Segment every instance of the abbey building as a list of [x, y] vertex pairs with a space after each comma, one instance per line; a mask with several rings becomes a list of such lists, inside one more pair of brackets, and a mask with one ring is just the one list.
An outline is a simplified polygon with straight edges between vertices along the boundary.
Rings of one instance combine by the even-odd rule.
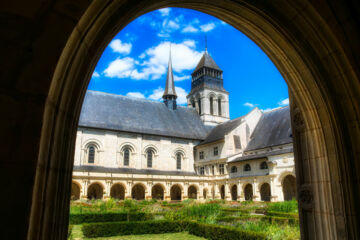
[[269, 112], [262, 112], [257, 107], [244, 116], [230, 120], [229, 115], [229, 93], [223, 88], [223, 73], [206, 50], [192, 74], [191, 90], [187, 98], [188, 103], [186, 107], [178, 106], [176, 102], [177, 96], [175, 89], [170, 55], [163, 102], [159, 102], [87, 90], [80, 117], [75, 149], [72, 191], [72, 199], [84, 199], [88, 198], [105, 199], [111, 198], [124, 199], [131, 198], [139, 200], [144, 199], [182, 200], [190, 198], [201, 200], [210, 199], [272, 201], [291, 200], [296, 194], [293, 149], [289, 107], [280, 108]]

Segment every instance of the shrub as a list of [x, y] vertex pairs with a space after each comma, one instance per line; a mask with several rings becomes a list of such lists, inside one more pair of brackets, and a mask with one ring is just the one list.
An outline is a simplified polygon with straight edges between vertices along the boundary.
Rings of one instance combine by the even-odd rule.
[[142, 212], [132, 213], [125, 212], [117, 213], [113, 213], [109, 212], [111, 213], [92, 213], [74, 214], [70, 214], [70, 224], [78, 224], [94, 222], [107, 222], [128, 221], [140, 221], [153, 219], [153, 215], [151, 214], [146, 213]]
[[299, 217], [298, 213], [287, 213], [281, 212], [267, 211], [266, 215], [268, 216], [272, 216], [281, 217], [290, 218], [299, 219]]
[[69, 225], [68, 228], [68, 234], [67, 238], [70, 239], [72, 239], [72, 231], [73, 225]]
[[189, 217], [189, 219], [196, 220], [201, 222], [210, 223], [215, 223], [216, 219], [220, 214], [221, 212], [220, 205], [218, 204], [202, 204], [198, 205], [195, 205], [189, 206], [184, 209], [184, 215]]
[[151, 234], [170, 233], [175, 232], [179, 232], [183, 231], [187, 228], [188, 222], [178, 221], [163, 221], [155, 221], [133, 222], [124, 222], [102, 223], [95, 223], [83, 224], [82, 229], [83, 233], [85, 237], [106, 237], [118, 235], [128, 235]]
[[189, 223], [188, 228], [189, 233], [198, 236], [203, 237], [207, 239], [214, 240], [259, 240], [266, 239], [266, 235], [262, 233], [253, 232], [244, 230], [241, 230], [233, 227], [223, 226], [214, 225], [193, 222]]
[[234, 217], [232, 216], [220, 217], [216, 219], [218, 223], [219, 222], [231, 222], [244, 221], [242, 220], [249, 221], [259, 220], [263, 218], [264, 218], [264, 216], [258, 215], [246, 215], [242, 216]]
[[281, 225], [299, 225], [299, 220], [294, 218], [279, 217], [273, 216], [266, 216], [262, 219], [267, 221], [272, 224], [275, 223]]
[[298, 204], [296, 200], [294, 199], [290, 201], [278, 202], [270, 203], [268, 206], [268, 211], [279, 212], [294, 212], [292, 213], [298, 212]]
[[183, 221], [146, 221], [144, 222], [124, 222], [102, 223], [95, 223], [83, 224], [82, 229], [84, 236], [89, 238], [98, 237], [106, 237], [118, 235], [127, 235], [150, 234], [155, 234], [176, 232], [187, 231], [191, 234], [213, 240], [258, 240], [266, 239], [266, 237], [263, 233], [259, 233], [236, 229], [237, 228], [191, 222]]

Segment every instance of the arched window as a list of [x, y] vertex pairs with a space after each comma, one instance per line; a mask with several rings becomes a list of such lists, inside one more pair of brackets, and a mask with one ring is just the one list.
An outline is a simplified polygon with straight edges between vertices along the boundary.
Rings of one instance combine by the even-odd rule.
[[123, 153], [124, 155], [124, 166], [129, 166], [130, 152], [129, 148], [127, 148], [129, 147], [125, 148]]
[[181, 170], [181, 166], [182, 154], [181, 153], [177, 153], [176, 156], [176, 168], [177, 170]]
[[210, 97], [210, 114], [213, 115], [214, 114], [213, 111], [214, 113], [213, 108], [213, 97]]
[[201, 109], [202, 111], [201, 106], [201, 99], [198, 99], [198, 103], [199, 115], [201, 115]]
[[251, 171], [251, 166], [248, 164], [247, 163], [244, 167], [244, 171]]
[[231, 169], [231, 173], [236, 173], [237, 171], [237, 167], [236, 166], [232, 166]]
[[218, 100], [218, 115], [221, 116], [222, 114], [221, 101], [220, 97]]
[[266, 162], [265, 161], [260, 164], [260, 169], [268, 169], [268, 166]]
[[154, 153], [153, 150], [149, 149], [148, 151], [147, 149], [147, 166], [148, 168], [152, 168], [152, 164], [153, 158]]
[[91, 145], [91, 146], [88, 147], [88, 163], [94, 163], [95, 161], [95, 147]]

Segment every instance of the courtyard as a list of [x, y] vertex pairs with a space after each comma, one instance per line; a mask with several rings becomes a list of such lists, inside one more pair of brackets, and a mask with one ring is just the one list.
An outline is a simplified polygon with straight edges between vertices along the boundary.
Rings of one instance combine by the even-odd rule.
[[115, 239], [119, 240], [162, 239], [233, 239], [300, 239], [300, 232], [298, 216], [298, 208], [296, 200], [281, 202], [268, 202], [208, 200], [203, 202], [193, 200], [171, 201], [145, 200], [141, 201], [131, 200], [119, 201], [114, 199], [104, 200], [88, 200], [72, 201], [70, 207], [70, 221], [68, 239]]

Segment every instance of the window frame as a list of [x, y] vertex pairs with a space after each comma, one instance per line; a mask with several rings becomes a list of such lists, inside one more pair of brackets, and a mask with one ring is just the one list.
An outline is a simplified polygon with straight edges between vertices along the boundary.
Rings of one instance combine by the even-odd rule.
[[250, 172], [251, 171], [251, 167], [250, 164], [246, 164], [245, 166], [244, 164], [244, 172]]
[[223, 164], [219, 164], [219, 173], [220, 175], [224, 175], [225, 173], [225, 165]]
[[202, 160], [204, 159], [204, 151], [200, 151], [199, 154], [199, 159]]
[[201, 166], [199, 170], [200, 174], [201, 175], [205, 175], [205, 167], [203, 166], [202, 167]]
[[213, 148], [213, 154], [214, 156], [218, 156], [219, 154], [219, 150], [218, 146], [217, 146]]
[[267, 162], [265, 161], [264, 161], [260, 163], [260, 169], [263, 170], [269, 169], [268, 166]]
[[182, 165], [181, 162], [183, 158], [183, 157], [182, 153], [178, 152], [176, 154], [176, 168], [177, 170], [181, 170]]
[[154, 151], [155, 150], [149, 149], [146, 151], [147, 167], [148, 168], [152, 168], [153, 165]]
[[125, 147], [123, 151], [123, 166], [129, 166], [130, 164], [130, 152], [131, 152], [129, 147]]
[[[236, 166], [232, 166], [230, 172], [233, 173], [237, 173], [238, 172], [238, 168]], [[234, 170], [235, 168], [235, 172]]]
[[[96, 146], [92, 144], [90, 144], [87, 148], [87, 163], [90, 164], [95, 164], [96, 152]], [[93, 160], [91, 161], [90, 162], [90, 157]], [[91, 150], [92, 148], [92, 152]]]

